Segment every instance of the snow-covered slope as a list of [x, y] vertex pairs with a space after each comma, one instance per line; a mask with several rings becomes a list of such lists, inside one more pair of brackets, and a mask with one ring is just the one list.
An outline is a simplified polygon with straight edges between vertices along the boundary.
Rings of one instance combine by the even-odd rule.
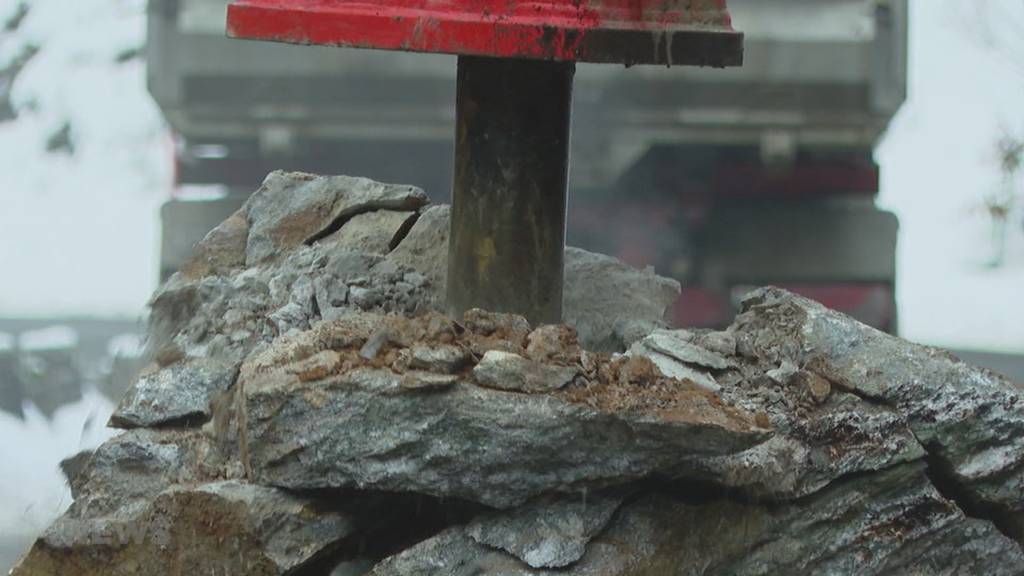
[[[0, 311], [4, 316], [79, 314], [138, 315], [155, 284], [159, 205], [169, 190], [171, 163], [170, 145], [158, 111], [145, 89], [143, 60], [130, 57], [145, 41], [145, 0], [0, 0], [0, 20], [13, 24], [0, 32], [0, 69], [35, 51], [8, 88], [17, 119], [0, 124]], [[20, 5], [28, 9], [14, 27]]]

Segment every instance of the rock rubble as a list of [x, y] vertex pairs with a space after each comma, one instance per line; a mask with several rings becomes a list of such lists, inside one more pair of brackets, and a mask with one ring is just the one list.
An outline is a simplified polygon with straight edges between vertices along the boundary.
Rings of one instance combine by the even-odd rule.
[[1024, 410], [1021, 386], [940, 352], [880, 333], [801, 297], [771, 287], [751, 293], [732, 327], [720, 332], [667, 330], [661, 316], [678, 293], [678, 284], [604, 256], [567, 249], [566, 326], [531, 326], [518, 316], [471, 310], [460, 319], [443, 316], [448, 207], [427, 205], [421, 190], [360, 179], [277, 172], [249, 202], [197, 245], [192, 259], [153, 297], [150, 342], [152, 361], [110, 420], [125, 431], [82, 460], [70, 510], [41, 536], [14, 570], [14, 575], [99, 574], [481, 575], [1024, 574]]

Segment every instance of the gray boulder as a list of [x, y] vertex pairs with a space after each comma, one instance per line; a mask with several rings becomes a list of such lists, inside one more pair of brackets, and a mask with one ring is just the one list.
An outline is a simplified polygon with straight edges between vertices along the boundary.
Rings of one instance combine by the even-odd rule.
[[195, 359], [176, 363], [163, 369], [141, 374], [131, 388], [125, 395], [111, 417], [110, 425], [119, 428], [151, 427], [160, 425], [179, 424], [191, 421], [204, 422], [210, 418], [210, 403], [217, 395], [222, 394], [234, 383], [239, 367], [239, 363], [208, 359]]
[[[605, 530], [589, 539], [584, 556], [568, 568], [547, 571], [529, 566], [512, 556], [476, 541], [476, 526], [455, 527], [381, 562], [370, 574], [377, 576], [536, 576], [545, 574], [575, 576], [649, 575], [670, 576], [746, 576], [778, 574], [861, 574], [865, 575], [968, 574], [1016, 575], [1024, 573], [1024, 555], [1019, 546], [998, 532], [991, 524], [968, 517], [930, 485], [921, 465], [904, 465], [876, 475], [851, 478], [808, 499], [772, 507], [733, 501], [723, 494], [703, 494], [699, 502], [685, 492], [649, 494], [623, 506]], [[516, 532], [523, 539], [533, 535], [525, 530]]]
[[415, 190], [352, 179], [276, 173], [249, 204], [201, 242], [193, 259], [154, 296], [150, 336], [153, 364], [120, 406], [113, 422], [130, 429], [75, 462], [72, 507], [39, 538], [13, 574], [146, 574], [181, 573], [441, 575], [510, 575], [1023, 574], [1024, 429], [1019, 385], [942, 353], [878, 333], [812, 302], [773, 288], [753, 293], [732, 327], [722, 332], [661, 330], [661, 316], [679, 287], [606, 257], [569, 249], [566, 315], [573, 325], [531, 327], [522, 317], [470, 309], [460, 320], [442, 316], [447, 250], [447, 207], [421, 208]]
[[[256, 482], [294, 490], [354, 488], [377, 491], [413, 492], [447, 498], [461, 498], [505, 509], [547, 492], [570, 492], [610, 484], [621, 484], [658, 474], [673, 477], [688, 473], [688, 459], [738, 453], [766, 439], [769, 430], [758, 427], [750, 414], [726, 405], [712, 393], [686, 382], [665, 379], [647, 362], [605, 358], [586, 368], [581, 364], [567, 369], [569, 373], [590, 372], [592, 380], [556, 391], [568, 383], [559, 379], [558, 386], [523, 386], [515, 393], [476, 384], [490, 351], [472, 372], [476, 376], [421, 394], [402, 384], [402, 341], [435, 333], [430, 317], [411, 320], [393, 318], [388, 325], [390, 350], [383, 349], [369, 359], [359, 353], [369, 337], [366, 317], [322, 323], [317, 330], [277, 342], [245, 363], [240, 378], [246, 417], [247, 458]], [[537, 383], [537, 370], [559, 369], [517, 356], [521, 361], [487, 373], [506, 382]], [[494, 335], [466, 331], [453, 344], [472, 349], [481, 338], [493, 345]], [[616, 409], [622, 397], [629, 397], [628, 409]]]
[[[312, 501], [274, 489], [233, 481], [226, 481], [196, 486], [169, 488], [137, 508], [122, 510], [112, 517], [81, 519], [65, 516], [46, 531], [13, 571], [20, 575], [43, 575], [62, 574], [120, 576], [143, 574], [240, 574], [275, 575], [292, 574], [354, 531], [352, 521], [342, 513], [319, 510]], [[69, 553], [88, 548], [89, 553], [69, 558]]]
[[973, 510], [985, 510], [1024, 543], [1024, 387], [997, 374], [968, 365], [946, 351], [916, 345], [867, 327], [812, 301], [778, 289], [762, 289], [748, 296], [734, 326], [740, 349], [746, 356], [791, 362], [828, 380], [832, 386], [899, 416], [929, 456], [934, 471], [966, 494], [962, 505]]

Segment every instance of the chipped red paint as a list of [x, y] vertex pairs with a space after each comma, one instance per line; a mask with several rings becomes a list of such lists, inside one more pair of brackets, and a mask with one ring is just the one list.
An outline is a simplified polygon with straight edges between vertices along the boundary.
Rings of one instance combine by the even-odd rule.
[[529, 2], [509, 0], [234, 0], [228, 8], [228, 35], [232, 37], [307, 44], [570, 61], [679, 64], [738, 65], [742, 59], [742, 35], [733, 31], [724, 0], [536, 0]]

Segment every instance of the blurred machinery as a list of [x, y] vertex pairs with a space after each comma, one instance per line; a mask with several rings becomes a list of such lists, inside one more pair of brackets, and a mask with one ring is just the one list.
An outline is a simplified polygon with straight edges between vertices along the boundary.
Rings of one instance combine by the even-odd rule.
[[78, 362], [79, 336], [76, 330], [68, 326], [59, 325], [21, 333], [18, 338], [19, 366], [19, 374], [26, 400], [32, 402], [48, 419], [61, 407], [73, 403], [82, 398], [82, 376]]
[[[874, 206], [880, 180], [872, 149], [905, 99], [907, 0], [730, 0], [735, 26], [746, 33], [746, 56], [743, 68], [724, 70], [641, 68], [627, 71], [613, 67], [579, 64], [576, 81], [569, 243], [614, 254], [637, 266], [651, 265], [684, 284], [684, 296], [672, 313], [674, 322], [690, 326], [721, 326], [732, 320], [735, 300], [751, 285], [778, 284], [808, 295], [882, 329], [896, 330], [894, 302], [896, 219]], [[172, 273], [203, 234], [239, 206], [269, 170], [282, 169], [354, 174], [423, 186], [436, 200], [447, 201], [451, 184], [455, 57], [302, 47], [227, 40], [223, 35], [227, 0], [149, 0], [149, 87], [176, 135], [177, 192], [163, 208], [162, 275]]]

